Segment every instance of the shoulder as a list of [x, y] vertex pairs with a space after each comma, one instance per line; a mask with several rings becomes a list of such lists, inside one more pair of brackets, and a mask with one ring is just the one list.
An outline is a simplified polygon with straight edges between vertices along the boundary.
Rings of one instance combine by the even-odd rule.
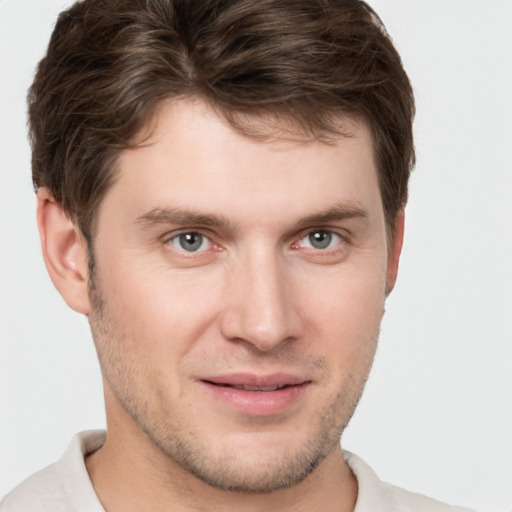
[[65, 495], [59, 475], [57, 464], [55, 463], [34, 474], [20, 484], [8, 494], [0, 504], [0, 512], [16, 512], [21, 511], [26, 512], [38, 510], [42, 512], [50, 511], [59, 512], [66, 509], [58, 505], [61, 501], [65, 508], [64, 497]]
[[0, 512], [67, 512], [74, 511], [103, 512], [102, 508], [89, 479], [85, 465], [84, 456], [96, 450], [103, 444], [105, 436], [104, 431], [90, 431], [75, 435], [62, 458], [57, 462], [50, 465], [29, 477], [10, 492], [0, 503]]
[[471, 510], [446, 504], [420, 494], [411, 492], [387, 483], [381, 481], [372, 469], [361, 459], [355, 455], [349, 452], [344, 452], [345, 459], [357, 479], [359, 488], [356, 506], [354, 512], [371, 512], [378, 510], [386, 512], [472, 512]]
[[469, 509], [446, 504], [428, 497], [424, 495], [408, 491], [387, 483], [382, 483], [383, 493], [385, 493], [391, 504], [392, 502], [394, 507], [392, 510], [403, 512], [474, 512]]

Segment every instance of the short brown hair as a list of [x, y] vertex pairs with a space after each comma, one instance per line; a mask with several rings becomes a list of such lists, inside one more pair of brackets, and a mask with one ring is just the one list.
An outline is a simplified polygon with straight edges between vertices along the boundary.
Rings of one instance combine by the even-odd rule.
[[[240, 131], [245, 131], [240, 119], [263, 113], [294, 120], [305, 133], [318, 137], [337, 133], [337, 121], [348, 114], [363, 117], [372, 131], [381, 193], [388, 228], [393, 225], [397, 214], [406, 201], [408, 178], [414, 162], [412, 127], [414, 104], [412, 89], [398, 54], [378, 17], [365, 2], [354, 0], [81, 0], [59, 15], [45, 58], [40, 62], [29, 96], [29, 118], [34, 186], [47, 187], [90, 242], [93, 235], [95, 214], [104, 195], [115, 178], [115, 165], [119, 152], [136, 144], [136, 137], [161, 101], [166, 99], [195, 96], [207, 101]], [[251, 136], [249, 123], [246, 132]]]

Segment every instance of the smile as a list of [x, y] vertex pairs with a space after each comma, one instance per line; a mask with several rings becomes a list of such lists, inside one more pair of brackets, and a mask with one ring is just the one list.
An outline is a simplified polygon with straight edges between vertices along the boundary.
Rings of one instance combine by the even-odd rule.
[[269, 416], [283, 413], [289, 410], [298, 403], [313, 381], [296, 376], [281, 374], [277, 374], [269, 376], [258, 376], [250, 374], [233, 374], [231, 375], [219, 376], [206, 378], [199, 381], [221, 406], [245, 415], [256, 416]]
[[246, 391], [260, 391], [262, 392], [275, 391], [279, 389], [283, 389], [290, 386], [286, 385], [282, 386], [260, 386], [240, 385], [220, 384], [210, 383], [216, 385], [227, 387], [231, 387], [235, 389]]

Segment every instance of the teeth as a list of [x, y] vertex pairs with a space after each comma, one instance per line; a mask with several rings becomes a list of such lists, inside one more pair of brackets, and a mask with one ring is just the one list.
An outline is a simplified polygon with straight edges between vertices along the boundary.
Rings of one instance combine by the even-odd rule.
[[256, 386], [236, 385], [232, 386], [232, 387], [239, 390], [252, 391], [274, 391], [280, 388], [278, 387], [280, 386]]

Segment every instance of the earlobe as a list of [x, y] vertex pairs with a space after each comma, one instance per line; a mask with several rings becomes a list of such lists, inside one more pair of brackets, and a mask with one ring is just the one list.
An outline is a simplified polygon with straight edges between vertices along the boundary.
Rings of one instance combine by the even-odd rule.
[[90, 310], [88, 294], [88, 262], [86, 241], [77, 229], [59, 204], [55, 200], [47, 188], [41, 187], [37, 193], [37, 218], [43, 255], [48, 272], [53, 283], [68, 305], [77, 312], [88, 315]]
[[395, 223], [393, 227], [393, 232], [389, 250], [386, 281], [386, 295], [389, 295], [393, 289], [395, 285], [398, 273], [399, 261], [403, 243], [405, 224], [405, 213], [403, 208], [397, 215]]

